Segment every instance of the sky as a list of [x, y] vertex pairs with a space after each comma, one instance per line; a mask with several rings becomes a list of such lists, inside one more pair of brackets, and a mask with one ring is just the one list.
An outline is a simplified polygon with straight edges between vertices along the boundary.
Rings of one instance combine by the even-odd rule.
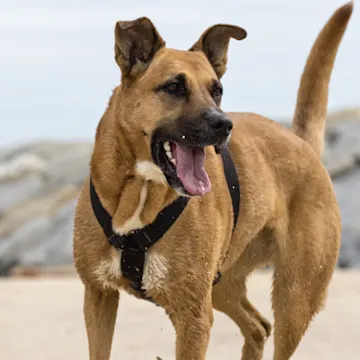
[[[120, 71], [114, 60], [113, 48], [114, 40], [114, 26], [117, 20], [132, 20], [141, 16], [147, 16], [152, 20], [170, 48], [188, 49], [208, 26], [218, 23], [235, 24], [246, 29], [249, 35], [245, 40], [238, 42], [234, 40], [230, 42], [228, 70], [223, 79], [224, 95], [222, 107], [227, 111], [253, 111], [272, 118], [291, 117], [294, 108], [299, 79], [309, 50], [319, 31], [336, 8], [342, 5], [345, 1], [333, 0], [304, 0], [297, 2], [282, 0], [254, 0], [190, 1], [172, 2], [168, 1], [78, 0], [47, 1], [41, 0], [1, 0], [0, 5], [0, 147], [42, 139], [93, 140], [97, 124], [104, 111], [112, 90], [120, 81]], [[351, 106], [360, 106], [360, 1], [356, 0], [354, 13], [340, 48], [330, 86], [329, 110]]]

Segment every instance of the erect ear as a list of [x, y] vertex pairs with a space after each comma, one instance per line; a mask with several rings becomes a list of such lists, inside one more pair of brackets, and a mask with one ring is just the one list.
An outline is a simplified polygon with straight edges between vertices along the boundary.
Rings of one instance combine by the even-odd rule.
[[145, 71], [156, 52], [161, 48], [165, 46], [165, 43], [150, 20], [146, 17], [142, 17], [132, 21], [120, 21], [115, 24], [115, 59], [121, 70], [123, 77], [130, 77], [134, 78]]
[[244, 39], [247, 35], [246, 31], [242, 28], [237, 26], [229, 25], [219, 24], [208, 28], [201, 36], [199, 40], [191, 47], [190, 51], [202, 51], [207, 57], [209, 61], [213, 67], [219, 79], [222, 77], [226, 70], [227, 59], [227, 55], [230, 38], [240, 40]]

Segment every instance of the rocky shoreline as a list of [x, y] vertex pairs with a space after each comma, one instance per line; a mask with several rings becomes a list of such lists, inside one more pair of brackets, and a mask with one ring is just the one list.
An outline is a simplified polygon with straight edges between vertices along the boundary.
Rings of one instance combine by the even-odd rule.
[[[72, 267], [72, 234], [74, 209], [83, 180], [88, 175], [90, 154], [93, 146], [92, 142], [75, 142], [47, 141], [28, 144], [0, 150], [0, 277], [19, 272], [26, 268], [46, 269], [53, 267]], [[335, 189], [341, 209], [343, 222], [343, 241], [338, 266], [345, 268], [360, 267], [360, 107], [329, 114], [325, 149], [323, 160], [333, 180]], [[288, 127], [289, 122], [279, 118], [279, 121]]]

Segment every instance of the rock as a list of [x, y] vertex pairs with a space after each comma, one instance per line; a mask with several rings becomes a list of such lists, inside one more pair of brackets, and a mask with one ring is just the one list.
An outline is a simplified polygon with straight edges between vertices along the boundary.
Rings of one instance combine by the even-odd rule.
[[342, 241], [340, 254], [338, 263], [340, 268], [360, 268], [360, 228], [352, 228], [345, 225], [342, 233], [342, 237], [343, 241]]
[[0, 163], [0, 182], [8, 181], [14, 179], [18, 179], [27, 175], [31, 173], [42, 173], [46, 168], [47, 162], [41, 157], [31, 153], [23, 153], [7, 162]]
[[342, 123], [351, 122], [359, 122], [360, 120], [360, 107], [355, 107], [353, 108], [347, 108], [332, 112], [327, 115], [327, 125], [342, 124]]
[[11, 234], [13, 230], [19, 228], [24, 224], [30, 223], [33, 219], [37, 219], [46, 216], [53, 217], [60, 208], [78, 195], [78, 189], [72, 185], [65, 185], [52, 193], [44, 196], [34, 198], [29, 201], [14, 206], [4, 213], [0, 220], [0, 238]]
[[76, 199], [69, 202], [58, 211], [51, 219], [51, 228], [45, 226], [39, 237], [39, 247], [34, 247], [18, 259], [20, 264], [33, 266], [34, 265], [57, 266], [72, 263], [72, 242], [73, 224], [74, 210], [76, 203]]
[[6, 210], [8, 210], [17, 204], [23, 203], [27, 201], [33, 197], [33, 194], [43, 189], [44, 183], [42, 176], [38, 174], [29, 174], [27, 177], [18, 179], [4, 183], [0, 184], [0, 192], [1, 196], [0, 209], [0, 220]]
[[92, 147], [92, 143], [48, 142], [25, 145], [0, 151], [0, 195], [2, 200], [0, 207], [0, 272], [7, 272], [12, 266], [57, 265], [67, 265], [72, 263], [72, 237], [74, 209], [82, 182], [88, 174], [90, 156]]
[[[348, 108], [335, 111], [328, 113], [326, 122], [325, 137], [328, 148], [336, 145], [340, 141], [342, 133], [338, 127], [349, 126], [353, 126], [356, 128], [358, 128], [360, 121], [360, 107], [356, 107], [352, 108]], [[277, 120], [277, 121], [286, 127], [290, 128], [292, 119], [286, 118], [281, 118]], [[350, 131], [346, 131], [346, 135], [350, 135]], [[358, 134], [358, 131], [354, 133]]]
[[[49, 141], [28, 144], [0, 150], [0, 272], [4, 276], [10, 273], [15, 266], [17, 274], [31, 274], [39, 272], [39, 269], [67, 268], [72, 266], [72, 239], [74, 210], [79, 192], [83, 181], [89, 172], [89, 162], [93, 144], [89, 142], [71, 142]], [[328, 119], [330, 125], [327, 130], [326, 145], [322, 160], [331, 175], [341, 211], [343, 226], [343, 237], [338, 267], [351, 268], [360, 266], [360, 109], [329, 114]]]
[[24, 153], [29, 153], [37, 155], [48, 161], [50, 161], [56, 158], [61, 157], [65, 154], [71, 154], [71, 153], [75, 155], [80, 152], [86, 151], [90, 154], [91, 150], [94, 144], [90, 142], [83, 142], [49, 141], [41, 141], [43, 142], [32, 143], [28, 143], [24, 145], [17, 146], [7, 149], [3, 149], [0, 153], [0, 162], [7, 161]]

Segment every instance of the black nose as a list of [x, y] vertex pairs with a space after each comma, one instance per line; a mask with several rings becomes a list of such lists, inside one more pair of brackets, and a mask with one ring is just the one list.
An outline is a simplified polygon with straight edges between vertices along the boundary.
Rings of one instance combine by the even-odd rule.
[[225, 117], [212, 117], [210, 120], [210, 126], [215, 129], [218, 130], [222, 130], [226, 133], [228, 134], [231, 132], [233, 125], [230, 119], [229, 119]]
[[215, 111], [211, 111], [206, 114], [206, 116], [208, 120], [210, 125], [213, 129], [221, 131], [225, 133], [225, 134], [229, 134], [231, 132], [233, 125], [231, 120], [224, 114], [220, 112]]

